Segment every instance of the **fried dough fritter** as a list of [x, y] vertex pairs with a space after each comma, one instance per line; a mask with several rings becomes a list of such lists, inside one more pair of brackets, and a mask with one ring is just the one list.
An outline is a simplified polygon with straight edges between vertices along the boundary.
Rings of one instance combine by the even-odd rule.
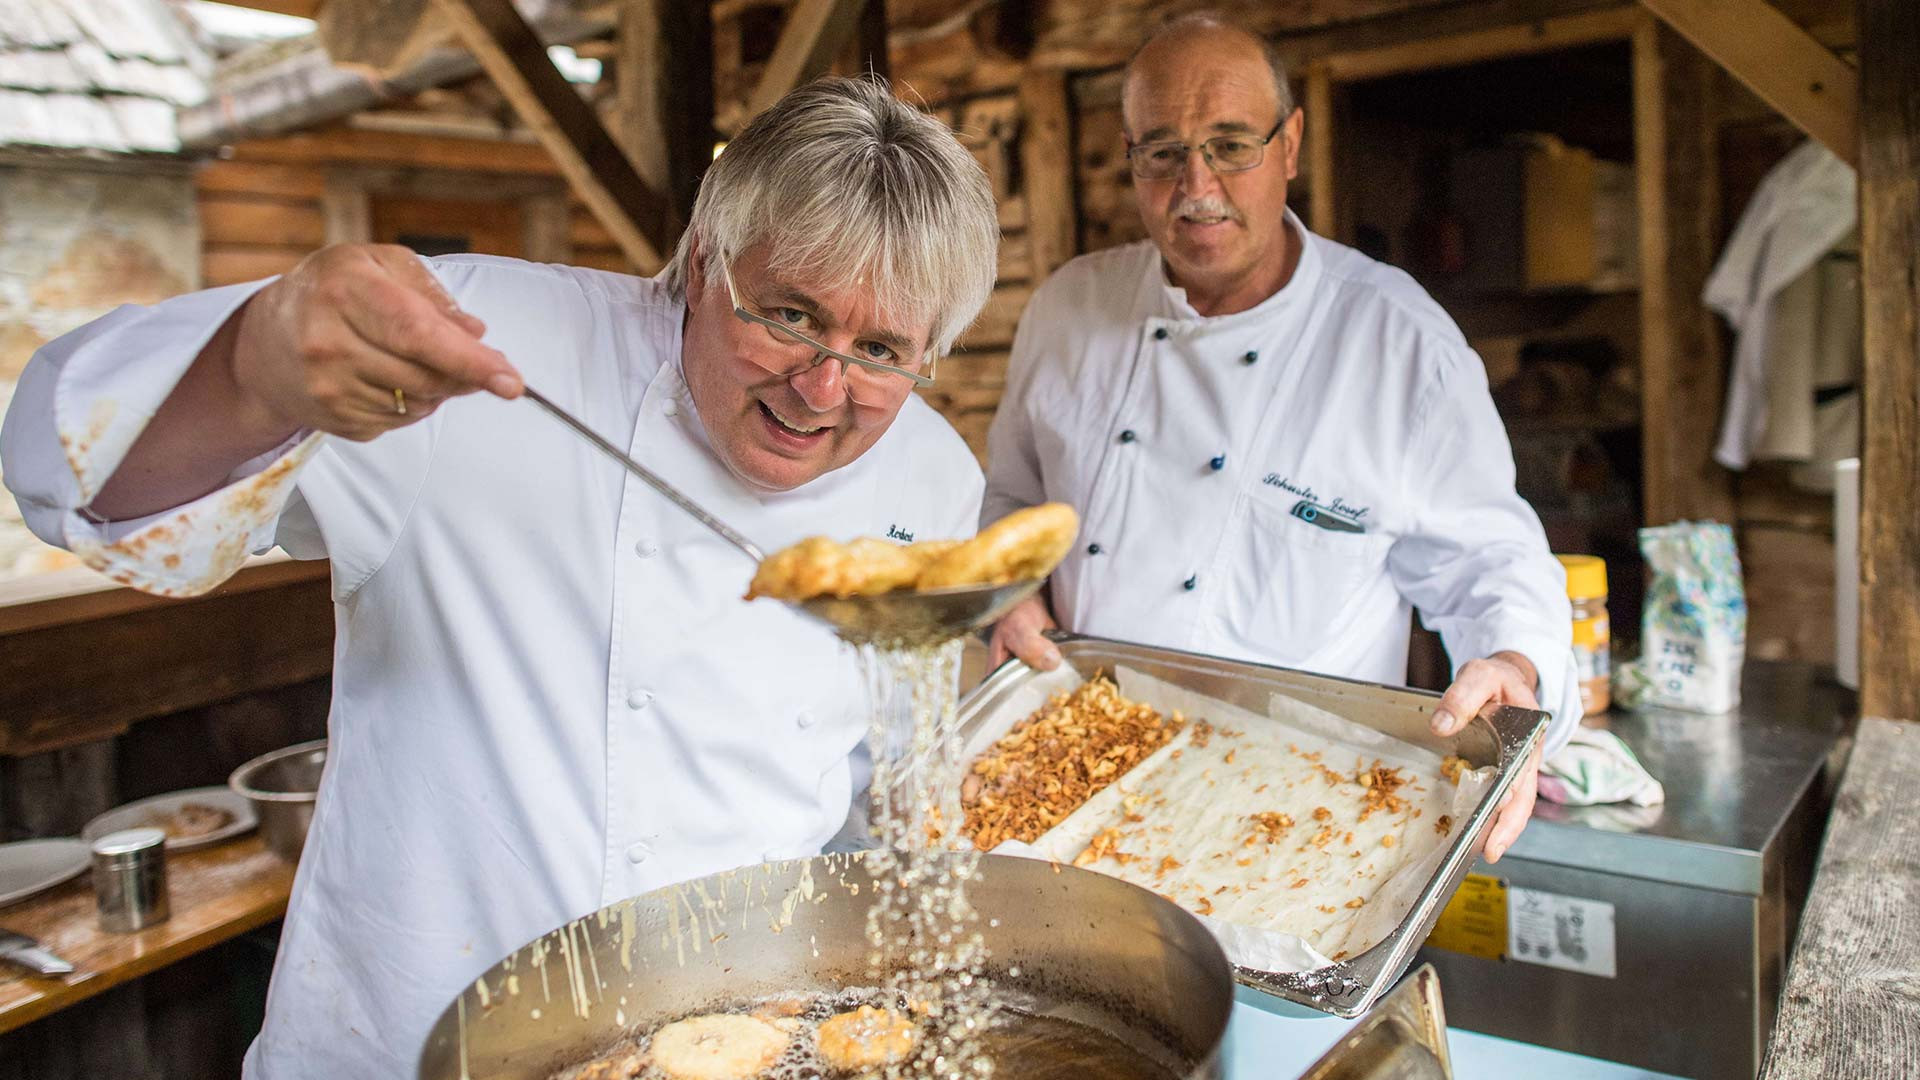
[[712, 1014], [687, 1018], [664, 1026], [655, 1033], [648, 1049], [653, 1066], [675, 1080], [752, 1080], [774, 1064], [791, 1042], [791, 1034], [768, 1021], [738, 1014]]
[[1051, 503], [1010, 513], [969, 541], [935, 540], [903, 546], [867, 536], [843, 544], [823, 536], [810, 537], [768, 556], [760, 565], [744, 597], [749, 600], [764, 597], [795, 603], [820, 597], [871, 596], [908, 588], [926, 589], [979, 584], [1002, 584], [1044, 576], [1063, 558], [1078, 532], [1078, 516], [1067, 504]]
[[828, 1066], [840, 1072], [849, 1073], [882, 1068], [902, 1062], [912, 1052], [918, 1038], [918, 1028], [912, 1021], [889, 1010], [864, 1004], [856, 1010], [835, 1016], [822, 1023], [816, 1033], [818, 1054]]
[[917, 579], [916, 587], [926, 589], [986, 584], [997, 585], [1043, 577], [1055, 567], [1070, 549], [1078, 533], [1078, 516], [1071, 506], [1063, 503], [1048, 503], [1012, 512], [992, 524], [972, 539], [962, 543], [930, 563]]

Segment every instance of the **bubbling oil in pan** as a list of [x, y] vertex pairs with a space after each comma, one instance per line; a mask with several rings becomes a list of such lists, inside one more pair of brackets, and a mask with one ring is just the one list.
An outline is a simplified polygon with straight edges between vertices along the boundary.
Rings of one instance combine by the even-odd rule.
[[[983, 1054], [996, 1063], [996, 1075], [1017, 1080], [1177, 1080], [1177, 1073], [1113, 1036], [1083, 1023], [1037, 1014], [1038, 1002], [1008, 995], [976, 1041]], [[894, 1069], [850, 1070], [838, 1068], [820, 1055], [817, 1033], [822, 1023], [865, 1006], [887, 1008], [899, 1015], [912, 1015], [901, 1000], [881, 988], [849, 988], [832, 994], [784, 995], [740, 1004], [733, 1015], [757, 1017], [779, 1026], [791, 1035], [785, 1049], [771, 1065], [756, 1072], [736, 1075], [729, 1080], [837, 1080], [844, 1077], [870, 1078], [915, 1075]], [[652, 1058], [652, 1032], [608, 1050], [593, 1062], [555, 1074], [552, 1080], [696, 1080], [695, 1074], [670, 1072]], [[697, 1080], [721, 1080], [720, 1073], [702, 1072]]]
[[[728, 1065], [736, 1048], [705, 1044], [712, 1054], [698, 1063], [665, 1062], [653, 1042], [664, 1026], [628, 1039], [586, 1064], [554, 1074], [554, 1080], [798, 1080], [850, 1076], [891, 1080], [1172, 1080], [1177, 1074], [1118, 1038], [1075, 1021], [1044, 1015], [1041, 1003], [996, 983], [987, 970], [988, 953], [978, 914], [967, 899], [967, 885], [979, 875], [979, 853], [961, 831], [960, 782], [966, 768], [954, 722], [959, 643], [905, 648], [862, 648], [858, 655], [872, 710], [867, 741], [873, 763], [870, 817], [875, 848], [865, 856], [877, 889], [866, 922], [870, 974], [876, 985], [828, 994], [795, 994], [743, 1003], [729, 1013], [757, 1019], [786, 1033], [785, 1046], [774, 1055], [746, 1052], [744, 1061], [773, 1056], [771, 1064]], [[903, 1056], [854, 1042], [865, 1063], [851, 1067], [821, 1055], [820, 1026], [864, 1006], [887, 1010], [879, 1028], [897, 1032], [900, 1017], [913, 1024], [912, 1046]], [[744, 1024], [753, 1044], [779, 1046], [766, 1028]]]

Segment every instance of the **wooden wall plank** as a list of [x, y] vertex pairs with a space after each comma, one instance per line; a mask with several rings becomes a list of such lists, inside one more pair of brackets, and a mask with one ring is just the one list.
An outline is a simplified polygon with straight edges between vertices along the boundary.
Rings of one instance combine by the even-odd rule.
[[1859, 0], [1861, 84], [1861, 222], [1865, 360], [1860, 548], [1861, 570], [1861, 709], [1865, 713], [1920, 721], [1920, 5], [1911, 0]]
[[1711, 458], [1726, 379], [1717, 323], [1698, 300], [1716, 253], [1716, 145], [1709, 101], [1714, 74], [1709, 61], [1673, 31], [1643, 16], [1632, 40], [1636, 178], [1639, 215], [1644, 511], [1646, 524], [1660, 524], [1685, 518], [1732, 522], [1734, 514], [1730, 475]]
[[216, 287], [261, 279], [288, 271], [310, 252], [304, 248], [217, 248], [202, 251], [202, 276], [205, 287]]
[[968, 350], [990, 350], [1003, 349], [1011, 345], [1018, 321], [1033, 293], [1033, 285], [1028, 283], [999, 287], [995, 289], [977, 320], [961, 338], [962, 346]]
[[209, 195], [198, 200], [203, 243], [209, 245], [251, 245], [319, 247], [324, 241], [324, 225], [319, 207], [311, 203], [224, 195]]
[[319, 170], [304, 165], [234, 160], [216, 160], [206, 164], [196, 173], [196, 187], [202, 194], [215, 193], [277, 198], [290, 201], [318, 200], [323, 191], [324, 176]]

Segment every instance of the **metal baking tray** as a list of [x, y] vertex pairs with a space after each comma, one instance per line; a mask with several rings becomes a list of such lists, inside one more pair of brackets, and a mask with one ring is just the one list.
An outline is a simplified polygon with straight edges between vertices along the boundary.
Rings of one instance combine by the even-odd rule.
[[[1235, 965], [1236, 979], [1244, 988], [1348, 1019], [1366, 1012], [1402, 975], [1477, 856], [1496, 809], [1547, 728], [1549, 713], [1508, 706], [1488, 706], [1454, 737], [1433, 736], [1427, 719], [1441, 696], [1433, 693], [1088, 636], [1053, 634], [1065, 663], [1084, 678], [1122, 666], [1265, 716], [1271, 694], [1281, 694], [1438, 753], [1459, 755], [1473, 767], [1498, 765], [1497, 777], [1449, 846], [1439, 866], [1401, 922], [1387, 938], [1354, 957], [1305, 972], [1273, 972]], [[963, 744], [999, 718], [1015, 690], [1040, 672], [1012, 659], [990, 674], [959, 703], [955, 722]]]

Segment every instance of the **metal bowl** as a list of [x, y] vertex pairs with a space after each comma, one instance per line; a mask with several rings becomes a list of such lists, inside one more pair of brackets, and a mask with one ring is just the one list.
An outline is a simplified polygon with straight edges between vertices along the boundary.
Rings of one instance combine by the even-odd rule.
[[[488, 969], [444, 1009], [422, 1049], [418, 1076], [424, 1080], [534, 1080], [595, 1057], [622, 1038], [680, 1018], [775, 994], [824, 993], [872, 984], [864, 922], [875, 892], [865, 860], [856, 853], [746, 867], [652, 892], [585, 916], [531, 942]], [[1008, 856], [986, 855], [968, 888], [991, 958], [988, 968], [997, 985], [1034, 1004], [1036, 1013], [1089, 1025], [1182, 1078], [1217, 1080], [1233, 997], [1232, 971], [1218, 944], [1195, 917], [1147, 890], [1090, 871]], [[1022, 1080], [1018, 1061], [997, 1063], [998, 1080]]]
[[259, 830], [268, 848], [289, 861], [298, 863], [310, 823], [327, 753], [327, 741], [323, 739], [290, 746], [250, 760], [231, 773], [228, 787], [251, 803], [259, 816]]

